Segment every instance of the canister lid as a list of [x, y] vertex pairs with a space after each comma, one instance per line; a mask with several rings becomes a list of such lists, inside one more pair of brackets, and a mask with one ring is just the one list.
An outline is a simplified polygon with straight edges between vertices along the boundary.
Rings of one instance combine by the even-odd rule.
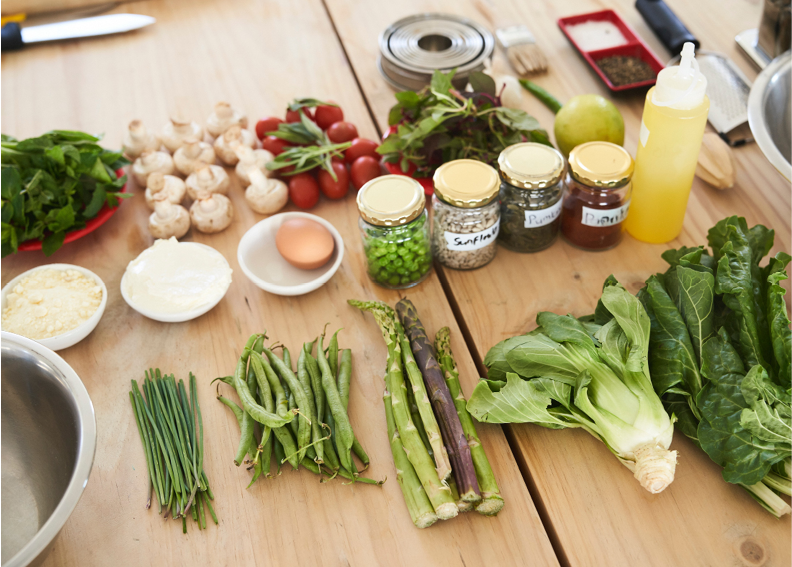
[[443, 201], [453, 206], [464, 208], [474, 208], [483, 206], [491, 202], [499, 195], [499, 178], [495, 169], [486, 163], [477, 160], [467, 159], [460, 159], [445, 163], [435, 171], [433, 179], [435, 194]]
[[367, 182], [359, 191], [357, 195], [357, 204], [361, 216], [365, 221], [378, 226], [399, 226], [410, 222], [415, 219], [423, 212], [425, 205], [425, 195], [422, 187], [415, 179], [402, 175], [384, 175]]
[[586, 185], [598, 187], [616, 187], [626, 184], [631, 178], [634, 167], [634, 161], [628, 152], [621, 146], [606, 141], [593, 141], [576, 146], [570, 153], [569, 157], [570, 175], [578, 181]]
[[511, 185], [526, 189], [540, 189], [557, 185], [564, 173], [564, 159], [560, 152], [553, 148], [546, 145], [530, 142], [516, 144], [506, 148], [499, 154], [498, 163], [500, 172], [505, 181]]

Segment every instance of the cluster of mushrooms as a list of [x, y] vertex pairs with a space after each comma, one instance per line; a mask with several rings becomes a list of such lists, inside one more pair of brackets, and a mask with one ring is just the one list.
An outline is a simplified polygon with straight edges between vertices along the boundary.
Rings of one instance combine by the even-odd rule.
[[[265, 165], [275, 157], [268, 151], [256, 148], [258, 141], [254, 133], [247, 129], [248, 118], [237, 111], [228, 102], [219, 102], [207, 120], [205, 130], [198, 123], [178, 118], [171, 118], [159, 135], [149, 132], [140, 120], [132, 120], [124, 137], [123, 151], [132, 162], [131, 173], [138, 185], [145, 188], [145, 201], [153, 211], [149, 219], [149, 230], [155, 238], [182, 238], [192, 226], [204, 233], [220, 232], [229, 226], [234, 216], [233, 205], [228, 197], [230, 180], [225, 168], [216, 164], [217, 159], [226, 166], [234, 166], [237, 177], [246, 186], [245, 197], [250, 207], [258, 213], [272, 214], [284, 207], [288, 200], [288, 188], [283, 181], [270, 177], [272, 173]], [[182, 205], [186, 197], [192, 200], [189, 210]], [[213, 143], [205, 141], [210, 136]]]

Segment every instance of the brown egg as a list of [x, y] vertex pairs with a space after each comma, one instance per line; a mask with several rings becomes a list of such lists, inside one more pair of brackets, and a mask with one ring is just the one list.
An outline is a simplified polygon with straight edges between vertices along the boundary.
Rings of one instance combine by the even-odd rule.
[[276, 238], [276, 247], [285, 260], [297, 268], [308, 270], [319, 268], [327, 263], [333, 254], [335, 244], [332, 234], [321, 224], [313, 220], [302, 218], [296, 218], [284, 222], [277, 231]]

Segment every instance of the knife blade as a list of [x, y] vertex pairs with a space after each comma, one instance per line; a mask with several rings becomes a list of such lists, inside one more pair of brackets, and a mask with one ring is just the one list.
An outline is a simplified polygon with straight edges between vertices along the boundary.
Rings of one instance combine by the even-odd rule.
[[126, 32], [153, 24], [156, 20], [149, 16], [133, 14], [113, 14], [34, 26], [21, 28], [17, 22], [11, 22], [2, 27], [2, 51], [19, 49], [27, 44], [42, 42], [95, 36]]

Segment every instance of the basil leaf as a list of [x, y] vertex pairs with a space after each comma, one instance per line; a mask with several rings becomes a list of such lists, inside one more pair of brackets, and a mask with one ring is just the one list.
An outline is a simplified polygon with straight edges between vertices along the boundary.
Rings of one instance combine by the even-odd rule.
[[56, 252], [63, 244], [65, 237], [65, 231], [60, 231], [51, 234], [45, 237], [42, 242], [42, 250], [45, 256], [50, 256]]

